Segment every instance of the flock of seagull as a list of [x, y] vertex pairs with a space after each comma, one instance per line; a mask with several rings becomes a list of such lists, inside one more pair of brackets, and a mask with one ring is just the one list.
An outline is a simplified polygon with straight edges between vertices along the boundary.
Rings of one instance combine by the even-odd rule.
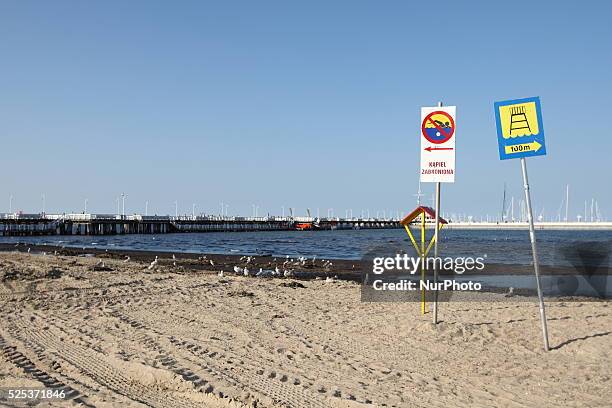
[[[315, 255], [312, 259], [301, 256], [297, 258], [290, 258], [288, 254], [281, 265], [275, 257], [268, 265], [270, 266], [274, 265], [274, 269], [265, 269], [261, 268], [256, 272], [249, 267], [256, 258], [253, 256], [242, 256], [239, 260], [244, 266], [237, 265], [233, 266], [233, 270], [234, 274], [247, 277], [251, 276], [256, 277], [282, 277], [289, 278], [295, 276], [294, 268], [305, 267], [309, 261], [313, 267], [317, 260]], [[159, 257], [155, 256], [154, 260], [147, 266], [146, 270], [155, 270], [160, 263]], [[206, 263], [214, 268], [216, 263], [205, 255], [198, 257], [198, 260]], [[321, 259], [322, 268], [326, 271], [329, 271], [333, 265], [332, 261]], [[99, 260], [95, 265], [96, 268], [106, 268], [105, 264], [103, 260]], [[177, 267], [177, 257], [172, 253], [172, 266]], [[127, 254], [122, 263], [126, 263], [131, 261], [131, 257]], [[222, 270], [217, 273], [219, 277], [225, 277], [225, 271]], [[336, 276], [332, 277], [326, 277], [326, 281], [332, 281], [338, 278]], [[31, 253], [31, 248], [28, 246], [27, 253]], [[53, 255], [58, 255], [57, 249]], [[48, 255], [44, 251], [42, 255]]]
[[[303, 256], [295, 259], [291, 258], [287, 255], [284, 261], [280, 264], [275, 257], [269, 265], [275, 264], [273, 269], [264, 269], [260, 267], [258, 271], [255, 271], [252, 264], [255, 259], [253, 256], [242, 256], [239, 260], [241, 264], [233, 266], [233, 274], [248, 277], [282, 277], [289, 278], [295, 276], [294, 269], [297, 267], [305, 267], [309, 261], [314, 267], [316, 262], [316, 255], [311, 260]], [[207, 263], [214, 268], [216, 263], [205, 255], [197, 258], [199, 261]], [[329, 271], [334, 264], [329, 260], [321, 259], [322, 266], [324, 270]], [[159, 257], [155, 255], [155, 259], [147, 266], [147, 270], [154, 270], [159, 264]], [[224, 277], [226, 273], [223, 269], [218, 272], [218, 277]], [[173, 266], [177, 267], [176, 257], [173, 253], [172, 258]], [[129, 262], [131, 258], [127, 255], [123, 262]], [[325, 281], [331, 281], [338, 278], [327, 277]]]

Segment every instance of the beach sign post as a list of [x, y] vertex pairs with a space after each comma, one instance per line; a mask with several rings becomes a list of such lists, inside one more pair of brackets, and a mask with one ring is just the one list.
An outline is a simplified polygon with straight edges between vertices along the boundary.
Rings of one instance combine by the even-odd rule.
[[[451, 106], [444, 107], [441, 101], [437, 107], [421, 107], [421, 159], [420, 182], [436, 182], [435, 209], [434, 258], [438, 258], [438, 235], [439, 231], [441, 183], [454, 183], [455, 177], [455, 144], [456, 122], [456, 106]], [[433, 299], [433, 323], [438, 324], [438, 294], [437, 287], [438, 277], [437, 262], [434, 262], [434, 283], [435, 287]]]
[[494, 103], [494, 107], [498, 140], [499, 156], [501, 160], [520, 158], [521, 164], [529, 227], [537, 292], [539, 300], [539, 307], [545, 350], [549, 351], [549, 346], [546, 315], [540, 281], [539, 266], [532, 207], [526, 161], [526, 157], [546, 155], [546, 148], [540, 101], [539, 97], [533, 97], [524, 99], [508, 100]]

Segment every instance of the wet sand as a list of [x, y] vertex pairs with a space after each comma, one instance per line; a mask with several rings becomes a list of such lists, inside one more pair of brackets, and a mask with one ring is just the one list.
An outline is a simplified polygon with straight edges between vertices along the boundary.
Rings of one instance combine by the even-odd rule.
[[[337, 279], [298, 280], [289, 278], [262, 279], [228, 274], [238, 258], [219, 256], [212, 267], [209, 257], [164, 254], [158, 265], [148, 268], [155, 254], [99, 251], [89, 257], [63, 248], [56, 253], [48, 248], [46, 253], [0, 252], [0, 387], [60, 386], [69, 391], [72, 400], [51, 402], [50, 406], [261, 407], [346, 407], [371, 406], [422, 407], [605, 407], [612, 399], [612, 318], [609, 301], [547, 301], [552, 352], [543, 352], [537, 304], [488, 293], [487, 301], [453, 302], [440, 305], [441, 324], [433, 328], [430, 315], [421, 315], [417, 303], [361, 303], [358, 283]], [[315, 275], [343, 277], [342, 271], [352, 272], [350, 261], [340, 268], [321, 272], [321, 264], [309, 268]], [[217, 276], [222, 267], [226, 276]], [[262, 265], [272, 261], [261, 258]]]

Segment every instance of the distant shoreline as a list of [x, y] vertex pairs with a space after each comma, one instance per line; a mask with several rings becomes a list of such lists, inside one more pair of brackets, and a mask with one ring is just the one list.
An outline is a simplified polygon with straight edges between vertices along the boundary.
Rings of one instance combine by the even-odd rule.
[[[580, 231], [584, 230], [593, 231], [612, 231], [612, 222], [536, 222], [534, 226], [536, 230], [570, 230]], [[490, 222], [450, 222], [443, 227], [447, 229], [500, 230], [528, 230], [530, 225], [526, 222], [508, 222], [504, 223]]]

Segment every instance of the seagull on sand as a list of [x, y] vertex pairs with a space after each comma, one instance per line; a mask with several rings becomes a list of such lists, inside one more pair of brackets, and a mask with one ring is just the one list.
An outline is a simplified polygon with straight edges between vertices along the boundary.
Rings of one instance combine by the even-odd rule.
[[508, 293], [504, 295], [506, 296], [504, 297], [513, 297], [514, 295], [514, 289], [513, 287], [509, 287]]
[[215, 265], [214, 261], [211, 259], [210, 261], [209, 259], [209, 264], [214, 267]]
[[242, 268], [238, 266], [234, 266], [233, 268], [235, 273], [238, 274], [242, 274], [244, 272], [244, 268]]
[[280, 273], [281, 273], [279, 268], [280, 267], [276, 266], [274, 271], [276, 275], [279, 275], [280, 277]]
[[31, 249], [29, 246], [27, 252], [28, 253], [32, 252], [31, 251]]
[[224, 278], [224, 272], [222, 269], [218, 274], [218, 276], [222, 278], [223, 276]]
[[249, 276], [250, 273], [248, 268], [246, 266], [243, 270], [243, 275], [245, 276]]
[[284, 277], [289, 278], [287, 277], [291, 277], [293, 276], [293, 272], [290, 270], [284, 270], [283, 275]]
[[156, 256], [154, 260], [155, 261], [152, 261], [148, 268], [148, 270], [151, 270], [157, 266], [158, 262], [158, 256]]
[[131, 258], [129, 257], [131, 256], [126, 256], [126, 258], [122, 261], [125, 263], [129, 262]]

